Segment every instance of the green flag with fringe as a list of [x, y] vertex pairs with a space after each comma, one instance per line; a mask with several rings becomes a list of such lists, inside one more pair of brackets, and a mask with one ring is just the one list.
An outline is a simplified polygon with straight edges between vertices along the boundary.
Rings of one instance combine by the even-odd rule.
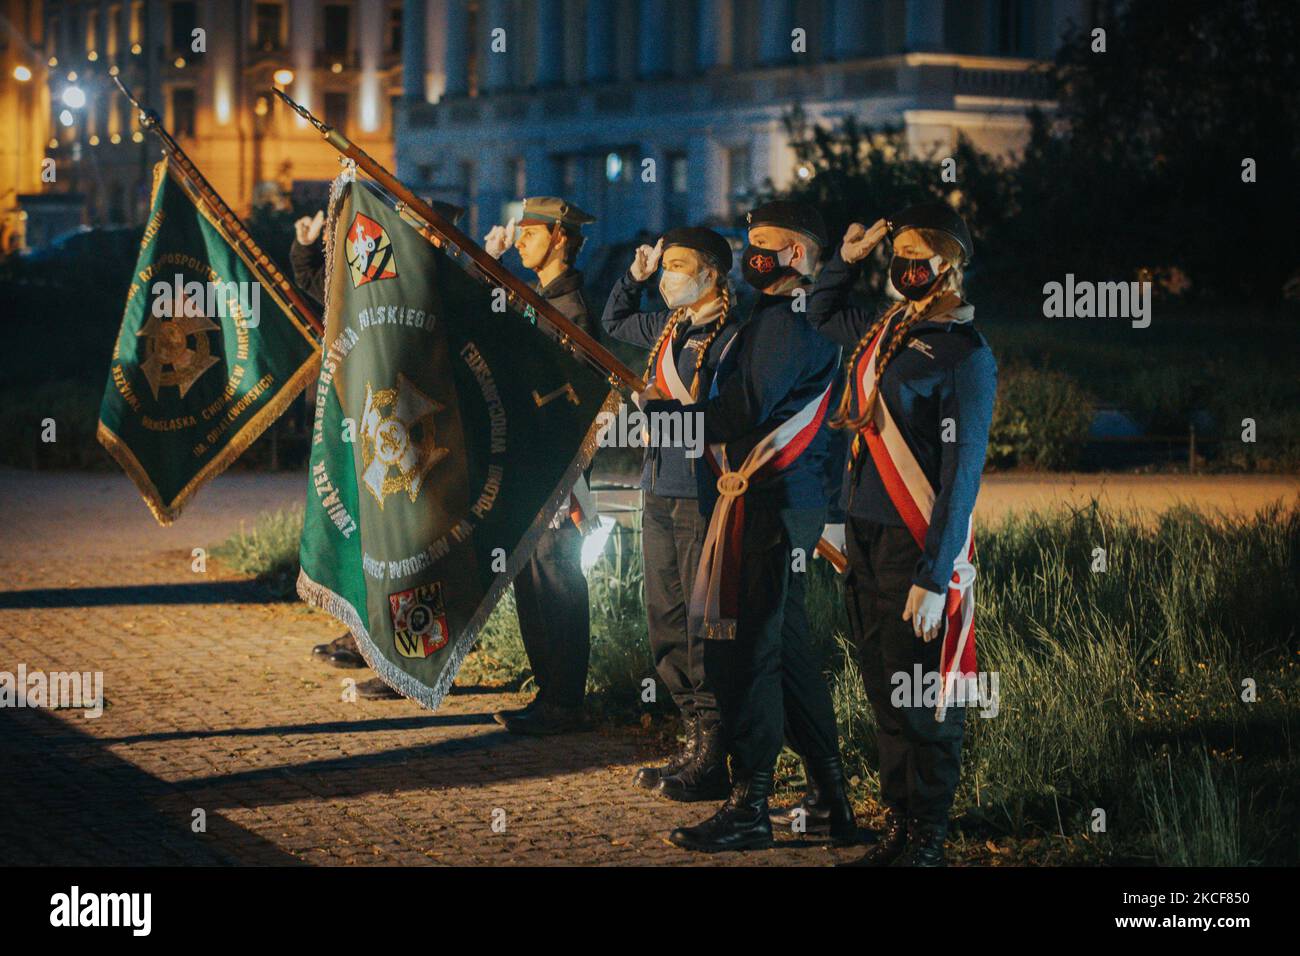
[[229, 466], [318, 374], [319, 350], [315, 337], [284, 299], [274, 282], [259, 282], [270, 263], [252, 261], [246, 247], [233, 239], [223, 218], [171, 162], [163, 159], [154, 168], [150, 213], [132, 280], [100, 410], [98, 438], [136, 484], [155, 518], [164, 526], [173, 523], [196, 490]]
[[618, 399], [607, 380], [529, 322], [500, 291], [422, 236], [365, 182], [342, 177], [333, 184], [326, 232], [325, 347], [317, 389], [308, 492], [300, 554], [299, 595], [349, 626], [364, 657], [387, 685], [432, 709], [440, 703], [481, 626], [530, 554], [546, 524], [570, 501], [570, 490], [596, 450], [599, 412], [616, 408]]

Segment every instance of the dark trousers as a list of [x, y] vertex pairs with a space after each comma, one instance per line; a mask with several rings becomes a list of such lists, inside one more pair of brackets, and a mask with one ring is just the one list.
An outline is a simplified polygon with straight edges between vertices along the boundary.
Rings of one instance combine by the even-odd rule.
[[584, 700], [590, 649], [590, 612], [587, 582], [580, 565], [582, 536], [570, 520], [557, 529], [545, 529], [529, 562], [521, 570], [513, 583], [521, 635], [542, 700], [549, 704], [564, 707], [580, 707]]
[[[846, 547], [850, 568], [846, 584], [846, 604], [861, 675], [876, 718], [882, 802], [900, 812], [925, 823], [946, 824], [959, 779], [965, 708], [949, 707], [942, 722], [935, 720], [935, 708], [916, 701], [911, 692], [916, 664], [926, 676], [939, 671], [942, 635], [927, 643], [914, 635], [912, 623], [901, 619], [921, 551], [907, 528], [883, 525], [849, 515], [846, 524]], [[895, 693], [897, 674], [906, 674], [908, 694]]]
[[706, 640], [705, 668], [715, 685], [733, 769], [739, 777], [772, 770], [787, 731], [794, 747], [809, 761], [838, 758], [838, 738], [832, 700], [821, 667], [810, 646], [805, 605], [807, 571], [793, 571], [793, 549], [802, 548], [805, 562], [810, 561], [826, 517], [824, 509], [777, 509], [746, 500], [738, 615], [735, 640]]
[[708, 523], [700, 513], [697, 500], [689, 498], [665, 498], [647, 491], [643, 493], [643, 513], [642, 534], [645, 592], [649, 642], [658, 675], [683, 715], [700, 714], [707, 718], [718, 713], [716, 696], [705, 672], [703, 638], [688, 633], [688, 607]]

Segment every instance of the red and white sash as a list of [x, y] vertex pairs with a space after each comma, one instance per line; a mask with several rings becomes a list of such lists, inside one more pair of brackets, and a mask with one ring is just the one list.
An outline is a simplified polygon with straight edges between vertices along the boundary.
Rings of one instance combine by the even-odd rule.
[[683, 404], [691, 404], [694, 400], [690, 390], [681, 379], [677, 366], [677, 358], [674, 348], [674, 340], [676, 336], [676, 328], [664, 338], [655, 363], [653, 381], [658, 384], [661, 390], [677, 401]]
[[[902, 435], [882, 396], [876, 402], [874, 419], [863, 428], [859, 437], [864, 439], [887, 493], [919, 547], [924, 548], [936, 494]], [[941, 683], [936, 719], [942, 721], [948, 704], [950, 681], [957, 678], [954, 699], [965, 700], [966, 691], [976, 677], [976, 668], [973, 519], [969, 519], [965, 543], [955, 562], [946, 600], [940, 664]], [[864, 407], [875, 379], [878, 351], [890, 321], [870, 345], [860, 373], [853, 372], [859, 410]]]
[[[745, 513], [744, 493], [751, 482], [764, 480], [789, 467], [810, 444], [823, 423], [829, 404], [833, 377], [823, 392], [786, 421], [777, 426], [754, 446], [739, 467], [732, 471], [724, 444], [706, 445], [705, 457], [717, 477], [717, 488], [720, 495], [711, 515], [692, 592], [691, 613], [692, 624], [701, 620], [704, 637], [712, 639], [735, 639]], [[737, 339], [736, 335], [725, 347], [719, 362]]]

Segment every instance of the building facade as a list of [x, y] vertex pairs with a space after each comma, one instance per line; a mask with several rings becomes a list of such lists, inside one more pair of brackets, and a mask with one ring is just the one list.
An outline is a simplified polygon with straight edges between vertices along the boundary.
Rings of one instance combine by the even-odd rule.
[[523, 194], [564, 194], [598, 217], [592, 238], [597, 246], [691, 222], [729, 222], [766, 180], [781, 188], [799, 173], [781, 118], [797, 105], [812, 122], [828, 124], [851, 114], [864, 123], [904, 126], [913, 149], [943, 156], [961, 132], [986, 151], [1015, 152], [1026, 139], [1026, 108], [1043, 102], [1045, 86], [1034, 67], [1052, 57], [1067, 29], [1088, 26], [1096, 4], [1080, 0], [405, 0], [403, 37], [404, 91], [396, 129], [397, 174], [418, 191], [468, 207], [468, 227], [478, 236], [509, 214]]
[[[331, 124], [339, 127], [382, 162], [392, 163], [392, 107], [401, 90], [401, 5], [395, 0], [46, 0], [42, 3], [2, 0], [8, 9], [21, 8], [28, 24], [6, 52], [9, 58], [20, 57], [32, 76], [23, 106], [31, 127], [40, 131], [40, 156], [55, 160], [55, 182], [24, 180], [16, 192], [61, 193], [84, 197], [84, 221], [95, 224], [139, 224], [147, 207], [150, 170], [161, 154], [156, 140], [141, 131], [137, 115], [111, 81], [118, 74], [141, 102], [151, 107], [228, 203], [245, 215], [256, 201], [282, 205], [296, 185], [325, 183], [338, 172], [338, 157], [307, 123], [286, 109], [271, 93], [277, 85]], [[31, 165], [29, 156], [20, 162], [24, 172]]]

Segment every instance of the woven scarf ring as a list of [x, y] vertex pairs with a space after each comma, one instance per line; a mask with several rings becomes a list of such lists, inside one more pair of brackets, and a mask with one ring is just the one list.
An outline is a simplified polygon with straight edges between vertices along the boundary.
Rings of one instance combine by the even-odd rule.
[[[699, 373], [714, 339], [721, 331], [730, 316], [731, 308], [731, 290], [724, 278], [719, 285], [719, 292], [722, 300], [720, 316], [715, 327], [706, 338], [698, 352], [690, 386], [692, 398], [698, 400], [700, 383]], [[680, 307], [672, 312], [650, 352], [646, 367], [642, 377], [643, 381], [650, 381], [660, 352], [665, 342], [674, 332], [680, 320], [687, 312], [687, 307]]]

